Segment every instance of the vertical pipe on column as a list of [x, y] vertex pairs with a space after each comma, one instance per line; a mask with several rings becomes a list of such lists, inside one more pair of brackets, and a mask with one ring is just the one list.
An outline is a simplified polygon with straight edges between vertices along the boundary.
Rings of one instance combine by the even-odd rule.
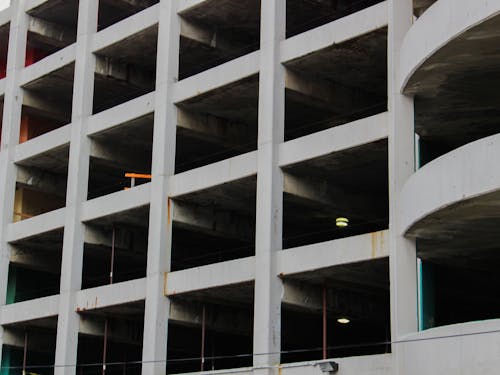
[[28, 337], [28, 333], [25, 329], [24, 342], [23, 361], [22, 374], [25, 375], [26, 373], [27, 355]]
[[201, 345], [201, 371], [204, 371], [205, 353], [205, 345], [206, 325], [206, 310], [205, 305], [203, 305], [202, 312], [202, 326]]
[[103, 357], [102, 362], [103, 360], [102, 367], [102, 375], [105, 375], [106, 371], [107, 351], [107, 346], [108, 326], [108, 320], [106, 317], [104, 325], [104, 330], [103, 349]]
[[112, 233], [112, 237], [111, 256], [110, 275], [110, 284], [113, 284], [113, 277], [114, 267], [115, 249], [115, 227], [113, 224]]
[[327, 289], [325, 284], [323, 287], [322, 306], [323, 326], [323, 359], [327, 359]]

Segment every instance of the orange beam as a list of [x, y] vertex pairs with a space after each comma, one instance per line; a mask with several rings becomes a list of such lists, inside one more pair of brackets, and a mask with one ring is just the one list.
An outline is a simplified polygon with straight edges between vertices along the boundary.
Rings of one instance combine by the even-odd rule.
[[151, 174], [147, 174], [131, 173], [125, 173], [125, 177], [128, 178], [132, 178], [147, 179], [151, 179], [152, 177], [152, 175]]

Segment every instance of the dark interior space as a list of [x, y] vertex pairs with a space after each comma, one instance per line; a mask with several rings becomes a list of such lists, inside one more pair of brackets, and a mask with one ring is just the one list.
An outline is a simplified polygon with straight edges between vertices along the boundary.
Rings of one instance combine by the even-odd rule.
[[117, 42], [96, 52], [96, 61], [94, 91], [93, 113], [97, 113], [128, 101], [155, 90], [157, 42], [158, 38], [158, 24], [146, 29]]
[[188, 9], [180, 14], [181, 27], [179, 65], [179, 80], [183, 79], [259, 49], [260, 43], [260, 0], [208, 0]]
[[83, 289], [141, 278], [146, 276], [149, 218], [149, 206], [145, 206], [86, 222], [82, 283]]
[[98, 30], [101, 30], [114, 24], [159, 2], [159, 0], [136, 0], [132, 1], [126, 0], [99, 0], [98, 23]]
[[315, 132], [351, 122], [383, 112], [387, 111], [387, 29], [383, 28], [315, 52], [286, 63], [285, 96], [285, 140], [291, 140]]
[[30, 17], [29, 22], [27, 38], [26, 60], [24, 65], [28, 66], [61, 49], [76, 42], [79, 0], [50, 0], [28, 11]]
[[5, 78], [6, 76], [7, 64], [8, 48], [9, 40], [10, 26], [10, 22], [0, 27], [0, 79]]
[[[387, 140], [383, 140], [302, 162], [283, 168], [284, 176], [283, 221], [283, 245], [285, 249], [334, 239], [379, 231], [388, 228], [388, 157]], [[348, 225], [344, 226], [337, 221], [343, 218], [348, 219]]]
[[7, 304], [19, 302], [47, 296], [59, 294], [63, 240], [63, 229], [45, 233], [18, 241], [11, 244], [11, 255], [9, 269], [7, 295]]
[[[9, 341], [5, 342], [2, 349], [2, 361], [1, 366], [3, 374], [15, 375], [30, 374], [50, 375], [54, 373], [55, 350], [56, 342], [57, 317], [51, 317], [27, 322], [4, 326], [5, 331], [8, 333]], [[24, 362], [25, 357], [25, 366], [23, 366]]]
[[144, 301], [140, 301], [81, 313], [81, 321], [78, 342], [77, 367], [77, 374], [89, 375], [94, 374], [102, 374], [104, 362], [106, 365], [106, 374], [120, 375], [125, 373], [129, 375], [141, 375], [141, 369], [144, 317]]
[[382, 2], [382, 0], [287, 0], [286, 18], [287, 16], [286, 31], [287, 38], [314, 28], [331, 22], [335, 20], [349, 15], [362, 10], [378, 3]]
[[172, 270], [178, 270], [220, 262], [254, 255], [256, 178], [254, 176], [178, 197], [174, 201], [174, 205], [172, 245]]
[[497, 229], [500, 222], [497, 212], [500, 206], [500, 200], [498, 191], [466, 200], [439, 210], [418, 222], [406, 233], [417, 240], [417, 256], [421, 262], [420, 272], [421, 330], [444, 325], [496, 318], [500, 318], [500, 307], [495, 280], [500, 259], [497, 245], [500, 239]]
[[427, 59], [410, 78], [404, 89], [404, 93], [414, 97], [415, 131], [419, 139], [419, 155], [418, 165], [422, 166], [440, 156], [466, 144], [499, 132], [498, 120], [500, 116], [493, 87], [500, 81], [500, 70], [498, 64], [500, 54], [497, 47], [500, 40], [498, 32], [500, 17], [495, 16], [469, 29], [452, 40]]
[[257, 149], [258, 105], [259, 87], [258, 76], [255, 75], [195, 97], [178, 104], [178, 111], [176, 145], [176, 173], [203, 166]]
[[152, 155], [153, 129], [154, 116], [152, 113], [99, 133], [91, 135], [91, 145], [89, 171], [88, 200], [150, 182]]
[[249, 284], [239, 284], [189, 293], [172, 298], [169, 325], [169, 336], [167, 360], [167, 374], [173, 374], [247, 367], [252, 365], [253, 331], [253, 283]]
[[[343, 265], [291, 276], [284, 279], [285, 290], [282, 307], [282, 350], [281, 363], [287, 363], [323, 359], [323, 336], [326, 331], [326, 358], [333, 358], [387, 353], [391, 352], [390, 339], [389, 269], [388, 258]], [[326, 316], [326, 327], [323, 323]], [[326, 315], [322, 314], [325, 307]]]
[[30, 82], [23, 86], [23, 103], [20, 128], [20, 137], [19, 142], [22, 143], [36, 137], [56, 129], [71, 122], [74, 73], [74, 63], [71, 63], [42, 77]]

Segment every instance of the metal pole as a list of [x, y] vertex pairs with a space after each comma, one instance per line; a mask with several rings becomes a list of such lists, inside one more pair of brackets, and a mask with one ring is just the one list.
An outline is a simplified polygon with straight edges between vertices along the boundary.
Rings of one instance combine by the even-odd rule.
[[323, 298], [322, 305], [323, 325], [323, 359], [327, 359], [327, 289], [325, 284], [323, 287]]
[[25, 375], [26, 373], [27, 355], [28, 337], [28, 333], [25, 329], [24, 344], [23, 361], [22, 374]]
[[110, 276], [110, 284], [113, 284], [114, 263], [115, 253], [115, 227], [113, 224], [112, 232], [112, 236], [111, 255]]
[[202, 314], [202, 328], [201, 347], [201, 371], [204, 371], [205, 353], [205, 344], [206, 324], [206, 310], [205, 305], [203, 305]]
[[103, 350], [103, 358], [102, 371], [102, 375], [105, 375], [106, 371], [107, 351], [107, 346], [108, 326], [108, 320], [106, 317], [104, 325], [104, 331]]

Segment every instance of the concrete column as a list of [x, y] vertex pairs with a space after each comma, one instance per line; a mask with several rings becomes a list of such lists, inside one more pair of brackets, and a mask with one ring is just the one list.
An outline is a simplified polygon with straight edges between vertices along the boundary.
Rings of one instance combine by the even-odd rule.
[[159, 23], [154, 122], [152, 172], [147, 268], [147, 287], [145, 307], [145, 320], [143, 346], [143, 359], [142, 374], [153, 375], [160, 375], [166, 373], [168, 315], [170, 307], [169, 301], [164, 295], [164, 274], [170, 270], [171, 249], [172, 213], [171, 201], [169, 199], [169, 178], [175, 173], [175, 156], [177, 115], [176, 108], [173, 102], [173, 85], [177, 81], [180, 32], [179, 19], [177, 14], [178, 0], [161, 0], [159, 5], [160, 9]]
[[272, 374], [277, 371], [271, 367], [280, 363], [281, 337], [281, 299], [283, 288], [276, 269], [276, 252], [282, 249], [283, 174], [278, 165], [278, 145], [284, 141], [284, 115], [285, 71], [279, 60], [279, 52], [280, 42], [285, 39], [286, 0], [267, 0], [261, 2], [261, 52], [259, 92], [258, 158], [256, 221], [256, 245], [254, 327], [254, 358], [255, 374]]
[[66, 202], [66, 217], [64, 233], [61, 273], [60, 298], [56, 345], [55, 368], [54, 374], [76, 374], [76, 368], [79, 322], [79, 317], [75, 310], [76, 291], [81, 290], [84, 240], [84, 224], [80, 221], [82, 203], [87, 199], [89, 156], [89, 141], [86, 135], [88, 119], [92, 112], [95, 58], [91, 51], [92, 36], [97, 30], [98, 0], [88, 0], [79, 2], [79, 11], [76, 48], [76, 54], [73, 95], [71, 133]]
[[[405, 238], [399, 229], [399, 219], [398, 204], [400, 193], [405, 183], [415, 170], [414, 125], [414, 116], [413, 99], [401, 94], [399, 88], [399, 55], [403, 39], [412, 24], [413, 16], [413, 0], [389, 0], [388, 68], [389, 132], [389, 178], [390, 208], [390, 270], [391, 292], [391, 321], [392, 341], [397, 340], [406, 334], [417, 331], [418, 326], [417, 311], [417, 271], [415, 242]], [[393, 346], [394, 360], [394, 373], [402, 373], [399, 368], [399, 347], [397, 343]]]
[[[0, 152], [0, 198], [0, 244], [0, 307], [6, 304], [9, 262], [10, 258], [10, 248], [6, 240], [7, 232], [7, 227], [12, 221], [13, 215], [16, 173], [16, 167], [14, 163], [14, 152], [19, 140], [20, 121], [23, 97], [23, 93], [19, 85], [20, 72], [24, 68], [28, 22], [28, 17], [23, 10], [25, 1], [19, 0], [11, 3], [12, 17], [10, 27], [6, 83], [5, 89], [2, 132], [2, 142]], [[3, 330], [0, 325], [0, 364], [2, 354]]]

